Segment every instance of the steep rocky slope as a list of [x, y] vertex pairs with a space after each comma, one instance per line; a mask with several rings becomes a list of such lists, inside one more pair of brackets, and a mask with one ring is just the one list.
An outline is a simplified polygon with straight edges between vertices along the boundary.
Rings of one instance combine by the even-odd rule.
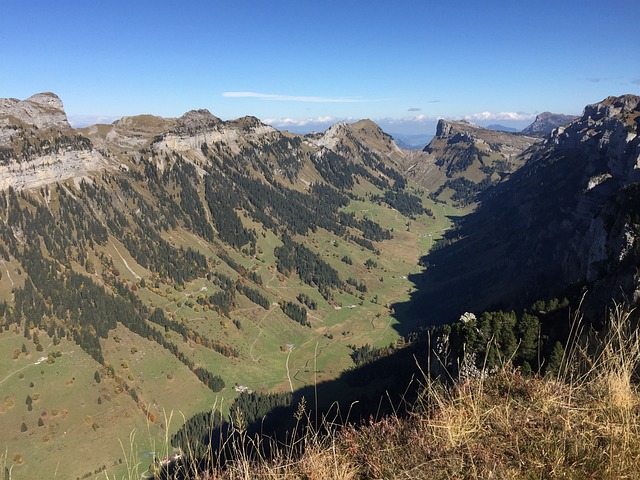
[[529, 136], [486, 129], [466, 121], [455, 122], [440, 120], [437, 127], [436, 136], [422, 152], [409, 152], [405, 165], [409, 176], [431, 192], [432, 198], [444, 201], [450, 200], [463, 205], [475, 202], [478, 194], [490, 186], [501, 181], [525, 163], [527, 156], [522, 154], [537, 140]]
[[[443, 295], [432, 292], [423, 299], [437, 311], [447, 312], [453, 316], [467, 310], [476, 310], [491, 306], [513, 307], [542, 298], [554, 296], [571, 285], [582, 285], [591, 292], [584, 307], [602, 313], [602, 307], [613, 297], [619, 300], [624, 296], [637, 302], [638, 278], [635, 267], [638, 263], [639, 202], [637, 192], [640, 175], [640, 96], [627, 95], [620, 97], [610, 97], [599, 103], [586, 107], [582, 116], [564, 127], [557, 128], [550, 137], [534, 149], [527, 164], [485, 196], [480, 210], [462, 220], [457, 231], [449, 235], [448, 245], [429, 256], [429, 262], [437, 266], [428, 269], [424, 279]], [[456, 304], [445, 302], [445, 298], [456, 299]]]
[[[143, 152], [153, 151], [158, 155], [157, 166], [164, 169], [164, 155], [178, 153], [186, 160], [200, 166], [208, 164], [207, 155], [211, 153], [223, 157], [245, 157], [254, 169], [267, 171], [303, 189], [324, 177], [319, 171], [328, 162], [339, 161], [341, 168], [354, 162], [374, 171], [379, 164], [398, 168], [404, 157], [404, 152], [373, 122], [365, 120], [351, 124], [341, 123], [333, 126], [323, 133], [304, 136], [277, 131], [254, 117], [246, 117], [224, 122], [206, 110], [189, 111], [180, 118], [164, 118], [151, 115], [141, 115], [121, 118], [110, 125], [96, 125], [76, 130], [70, 127], [60, 99], [54, 93], [40, 93], [25, 100], [0, 99], [0, 188], [30, 189], [72, 178], [80, 179], [89, 174], [111, 169], [126, 168], [129, 162], [139, 163]], [[327, 151], [336, 156], [327, 161]], [[387, 176], [382, 170], [375, 175]]]

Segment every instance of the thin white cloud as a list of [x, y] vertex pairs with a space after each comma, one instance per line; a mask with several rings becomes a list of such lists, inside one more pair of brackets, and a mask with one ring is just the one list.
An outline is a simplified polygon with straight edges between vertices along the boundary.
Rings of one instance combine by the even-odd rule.
[[267, 124], [277, 128], [305, 127], [311, 125], [325, 124], [336, 123], [345, 119], [339, 119], [329, 116], [319, 116], [321, 117], [309, 118], [303, 118], [299, 119], [293, 118], [271, 118], [263, 119], [262, 121]]
[[481, 112], [477, 113], [463, 116], [464, 119], [472, 121], [505, 120], [517, 121], [532, 120], [534, 119], [536, 115], [527, 113], [519, 112]]
[[640, 85], [640, 78], [636, 78], [631, 80], [631, 83], [635, 85]]
[[420, 108], [416, 107], [412, 107], [407, 110], [410, 112], [417, 112], [423, 110]]
[[437, 121], [440, 117], [430, 116], [423, 114], [408, 116], [400, 117], [388, 117], [376, 119], [373, 120], [377, 122], [381, 122], [389, 124], [406, 123], [421, 123]]
[[221, 96], [229, 98], [254, 98], [262, 100], [283, 101], [303, 102], [312, 103], [359, 103], [369, 101], [360, 98], [352, 97], [330, 97], [308, 96], [300, 96], [252, 92], [232, 91], [227, 92], [223, 92]]

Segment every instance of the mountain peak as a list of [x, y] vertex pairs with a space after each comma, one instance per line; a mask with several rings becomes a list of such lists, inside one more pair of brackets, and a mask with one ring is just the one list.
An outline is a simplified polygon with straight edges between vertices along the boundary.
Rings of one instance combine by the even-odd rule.
[[14, 98], [0, 100], [0, 117], [12, 117], [22, 123], [40, 128], [56, 128], [67, 129], [71, 128], [67, 120], [67, 117], [62, 102], [58, 96], [50, 92], [44, 92], [33, 95], [25, 100], [12, 99]]
[[467, 133], [468, 131], [477, 129], [486, 130], [482, 127], [467, 120], [461, 120], [455, 121], [440, 119], [438, 122], [436, 130], [436, 137], [445, 137], [451, 135], [455, 131], [459, 131]]
[[178, 119], [178, 125], [177, 129], [178, 133], [187, 134], [191, 134], [198, 133], [209, 130], [221, 124], [222, 122], [219, 118], [210, 113], [208, 109], [200, 109], [196, 110], [192, 110], [186, 113]]
[[640, 96], [631, 94], [627, 94], [618, 97], [612, 96], [606, 98], [600, 102], [586, 106], [581, 119], [588, 117], [595, 121], [603, 119], [607, 117], [611, 118], [618, 117], [625, 117], [631, 114], [636, 115], [640, 105]]
[[267, 133], [275, 131], [274, 128], [265, 124], [258, 118], [254, 116], [245, 116], [237, 119], [225, 122], [225, 124], [242, 130], [247, 133], [251, 133], [258, 134]]
[[34, 103], [57, 110], [64, 111], [63, 103], [59, 97], [55, 94], [51, 92], [41, 92], [43, 93], [34, 94], [25, 101]]

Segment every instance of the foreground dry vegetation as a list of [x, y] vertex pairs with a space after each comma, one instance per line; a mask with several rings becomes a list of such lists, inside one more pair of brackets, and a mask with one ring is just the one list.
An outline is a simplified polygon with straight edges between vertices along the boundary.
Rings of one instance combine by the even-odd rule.
[[[234, 461], [223, 469], [212, 461], [208, 467], [187, 478], [208, 479], [292, 478], [319, 479], [404, 478], [408, 479], [509, 478], [546, 479], [550, 478], [601, 479], [640, 478], [640, 397], [635, 380], [635, 373], [640, 361], [640, 337], [633, 315], [617, 307], [612, 314], [607, 334], [601, 340], [576, 328], [571, 346], [564, 358], [560, 370], [554, 375], [526, 377], [507, 364], [496, 374], [456, 382], [446, 387], [439, 381], [426, 381], [422, 394], [407, 414], [374, 419], [364, 426], [335, 427], [331, 421], [325, 421], [320, 432], [309, 428], [305, 434], [288, 445], [278, 445], [276, 457], [255, 461], [242, 453], [256, 440], [248, 438], [240, 431], [233, 436]], [[130, 480], [141, 478], [135, 465], [128, 475]], [[305, 405], [301, 405], [296, 416], [304, 422]]]

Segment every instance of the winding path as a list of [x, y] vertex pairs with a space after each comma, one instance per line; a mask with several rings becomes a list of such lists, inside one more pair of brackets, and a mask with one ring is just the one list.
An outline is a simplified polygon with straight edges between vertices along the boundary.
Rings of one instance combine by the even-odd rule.
[[2, 262], [6, 271], [7, 275], [8, 278], [12, 286], [12, 288], [15, 284], [11, 276], [7, 265], [4, 259], [2, 259]]
[[291, 354], [293, 350], [293, 348], [290, 348], [286, 359], [286, 367], [287, 377], [289, 382], [291, 393], [294, 391], [292, 381], [290, 376], [289, 363], [289, 359]]
[[32, 366], [37, 365], [41, 363], [46, 360], [47, 360], [47, 357], [42, 356], [44, 357], [39, 358], [36, 362], [29, 364], [21, 368], [17, 369], [10, 373], [1, 381], [0, 380], [0, 384], [4, 383], [6, 380], [15, 374], [23, 370]]

